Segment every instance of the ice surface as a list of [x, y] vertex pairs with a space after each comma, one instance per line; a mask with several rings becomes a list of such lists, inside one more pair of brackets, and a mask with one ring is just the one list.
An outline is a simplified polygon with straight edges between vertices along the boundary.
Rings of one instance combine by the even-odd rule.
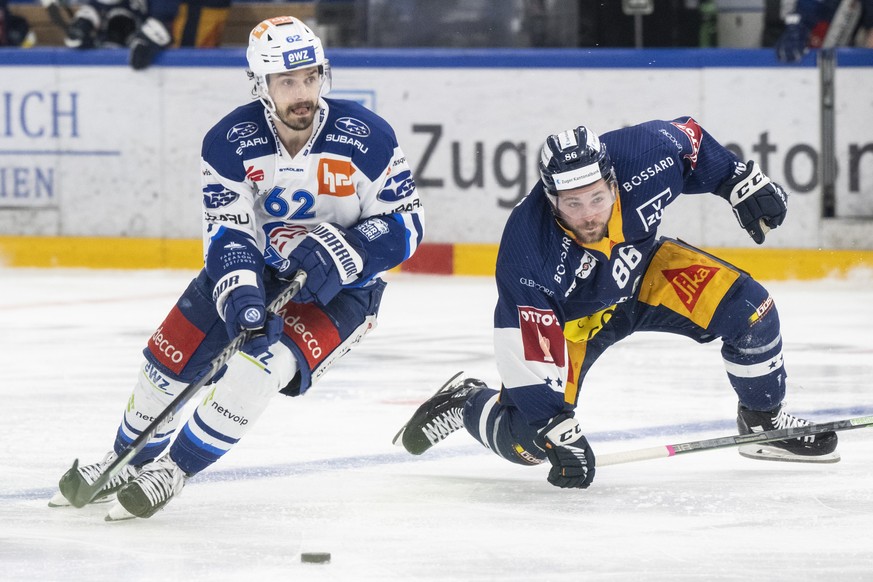
[[[841, 432], [841, 463], [817, 466], [747, 460], [731, 449], [601, 468], [589, 491], [559, 490], [545, 482], [546, 466], [522, 467], [503, 461], [460, 432], [421, 457], [411, 457], [390, 442], [415, 407], [458, 370], [497, 383], [490, 340], [495, 290], [491, 279], [391, 274], [378, 328], [303, 398], [277, 397], [251, 432], [219, 463], [190, 481], [182, 495], [152, 519], [104, 524], [105, 506], [51, 509], [45, 505], [71, 460], [98, 461], [111, 446], [146, 341], [194, 273], [0, 269], [0, 484], [0, 579], [44, 581], [357, 580], [389, 581], [708, 580], [870, 580], [873, 557], [873, 429]], [[736, 399], [726, 382], [718, 347], [663, 334], [639, 334], [608, 350], [586, 380], [578, 414], [595, 451], [610, 452], [733, 434]], [[789, 380], [789, 410], [819, 421], [873, 414], [873, 299], [870, 276], [852, 280], [769, 284], [781, 315]], [[300, 552], [331, 552], [330, 564], [301, 564]]]

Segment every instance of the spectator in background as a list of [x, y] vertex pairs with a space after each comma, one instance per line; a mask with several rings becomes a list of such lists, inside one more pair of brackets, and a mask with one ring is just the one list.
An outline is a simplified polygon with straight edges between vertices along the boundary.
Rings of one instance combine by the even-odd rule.
[[[812, 48], [840, 46], [862, 46], [873, 49], [873, 0], [797, 0], [794, 11], [786, 16], [784, 30], [775, 45], [777, 56], [781, 62], [797, 62]], [[864, 30], [859, 34], [859, 28]]]
[[35, 41], [28, 22], [25, 18], [11, 13], [8, 9], [8, 0], [0, 0], [0, 47], [7, 46], [19, 47], [19, 46], [27, 48], [33, 45]]
[[65, 27], [65, 43], [68, 47], [82, 49], [117, 47], [126, 47], [130, 49], [129, 62], [133, 69], [140, 70], [149, 67], [163, 50], [171, 46], [204, 47], [219, 47], [231, 0], [87, 0], [73, 13], [68, 7], [67, 0], [46, 0], [49, 11], [70, 16], [67, 22], [61, 21], [57, 23]]

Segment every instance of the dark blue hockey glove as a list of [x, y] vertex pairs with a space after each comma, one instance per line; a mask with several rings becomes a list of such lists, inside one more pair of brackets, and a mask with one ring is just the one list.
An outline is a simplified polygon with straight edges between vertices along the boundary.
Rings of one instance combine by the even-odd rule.
[[562, 413], [552, 419], [550, 423], [540, 431], [536, 439], [536, 444], [545, 451], [552, 466], [547, 479], [549, 483], [562, 488], [588, 488], [592, 482], [595, 474], [595, 456], [582, 432], [578, 421], [569, 413]]
[[781, 225], [787, 213], [787, 194], [782, 187], [765, 176], [755, 162], [750, 161], [745, 164], [739, 163], [733, 177], [722, 183], [715, 193], [730, 202], [739, 223], [749, 234], [757, 244], [762, 244], [768, 231]]
[[248, 285], [242, 285], [230, 291], [224, 304], [225, 326], [230, 339], [235, 338], [245, 330], [257, 330], [241, 348], [242, 351], [254, 356], [264, 352], [281, 337], [284, 325], [281, 317], [276, 314], [266, 312], [264, 288]]
[[170, 33], [162, 22], [150, 16], [143, 23], [130, 40], [129, 64], [135, 70], [141, 70], [151, 66], [158, 54], [170, 45], [172, 40]]
[[306, 283], [292, 300], [298, 303], [317, 303], [325, 306], [341, 291], [343, 286], [357, 280], [366, 262], [366, 252], [354, 234], [340, 226], [328, 223], [323, 223], [316, 226], [291, 253], [287, 262], [279, 271], [279, 278], [291, 278], [299, 268], [307, 273]]
[[796, 62], [802, 59], [808, 50], [808, 43], [810, 34], [810, 30], [801, 20], [801, 16], [797, 14], [789, 14], [785, 20], [785, 28], [780, 36], [777, 40], [775, 46], [777, 57], [781, 62]]

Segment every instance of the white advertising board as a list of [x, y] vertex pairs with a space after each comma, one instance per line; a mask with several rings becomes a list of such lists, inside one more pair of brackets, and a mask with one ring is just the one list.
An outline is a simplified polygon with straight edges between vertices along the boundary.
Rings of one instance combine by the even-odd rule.
[[[537, 180], [536, 161], [540, 145], [547, 135], [582, 124], [600, 132], [652, 119], [691, 115], [710, 133], [745, 159], [758, 159], [767, 174], [791, 192], [789, 220], [767, 239], [774, 247], [820, 247], [821, 188], [818, 169], [820, 131], [818, 70], [814, 67], [781, 68], [748, 66], [614, 67], [530, 66], [519, 56], [519, 66], [421, 66], [363, 66], [360, 58], [354, 66], [335, 66], [333, 97], [359, 100], [390, 121], [412, 165], [427, 209], [428, 242], [497, 243], [510, 209]], [[1, 234], [199, 238], [199, 158], [202, 135], [222, 116], [251, 98], [240, 52], [220, 66], [163, 66], [136, 73], [126, 67], [65, 64], [29, 66], [0, 64], [0, 230]], [[837, 77], [838, 89], [838, 215], [873, 216], [873, 136], [870, 132], [873, 88], [871, 69], [853, 68]], [[713, 196], [680, 197], [661, 231], [704, 246], [749, 246], [754, 243], [736, 225], [728, 204]]]

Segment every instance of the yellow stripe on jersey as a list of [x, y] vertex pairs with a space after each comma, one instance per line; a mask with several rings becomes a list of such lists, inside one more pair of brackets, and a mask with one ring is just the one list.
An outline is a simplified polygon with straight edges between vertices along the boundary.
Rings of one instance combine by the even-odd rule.
[[644, 276], [638, 301], [655, 306], [663, 305], [676, 313], [684, 316], [703, 328], [708, 327], [716, 309], [730, 288], [740, 275], [739, 271], [729, 265], [710, 256], [695, 248], [673, 241], [666, 241], [656, 252]]

